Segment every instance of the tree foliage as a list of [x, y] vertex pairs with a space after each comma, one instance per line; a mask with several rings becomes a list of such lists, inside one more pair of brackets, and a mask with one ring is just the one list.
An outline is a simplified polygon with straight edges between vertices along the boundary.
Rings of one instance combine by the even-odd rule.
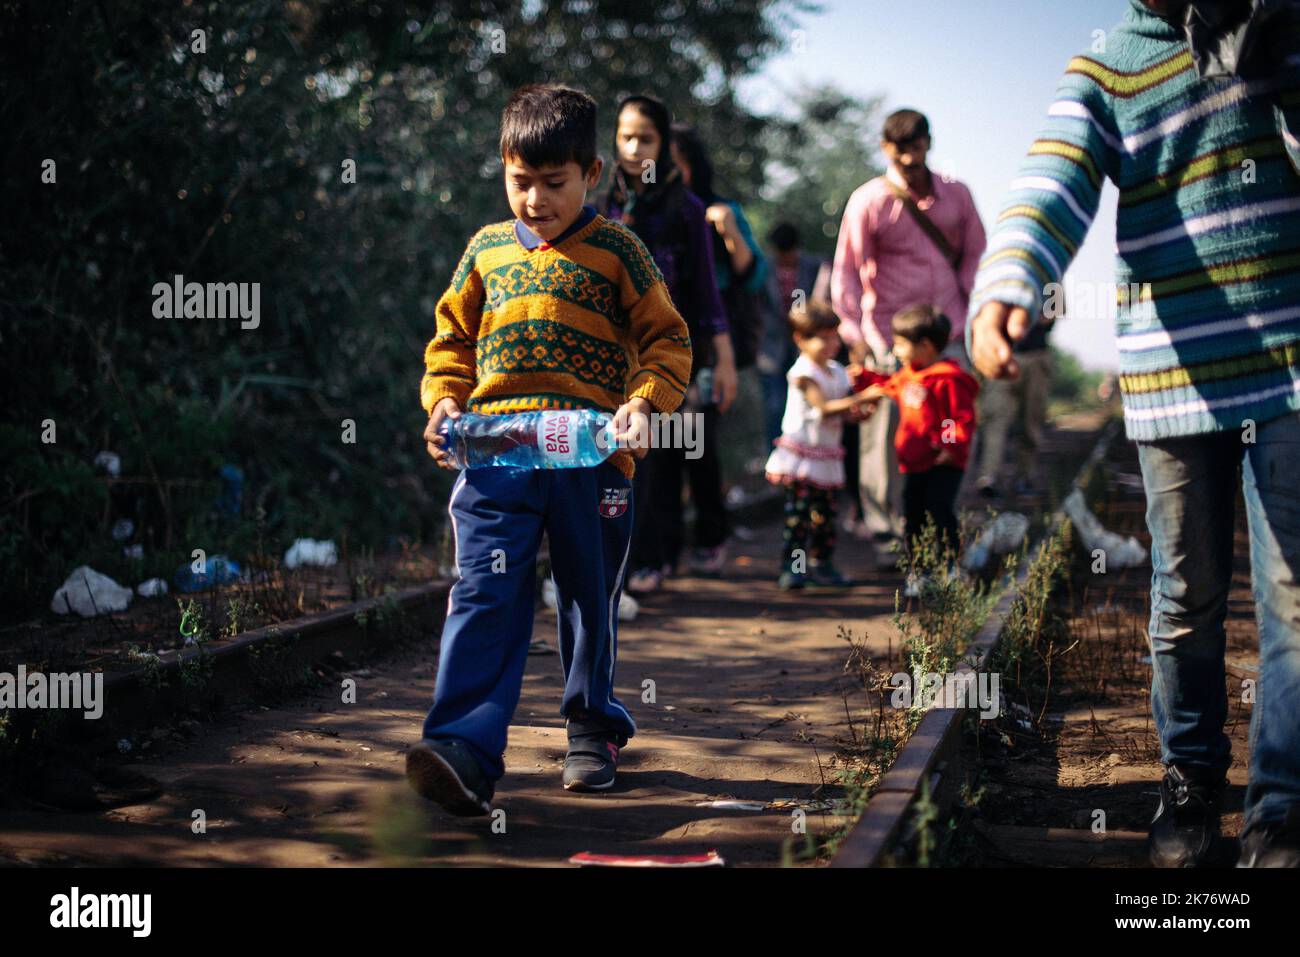
[[[107, 535], [114, 515], [133, 515], [150, 570], [172, 570], [196, 548], [238, 551], [259, 508], [274, 542], [310, 535], [382, 546], [398, 535], [429, 540], [445, 513], [446, 474], [433, 468], [424, 450], [418, 386], [435, 304], [468, 237], [480, 225], [507, 217], [496, 147], [498, 117], [510, 89], [527, 82], [559, 81], [585, 88], [602, 106], [602, 149], [609, 155], [615, 102], [629, 92], [652, 92], [706, 131], [723, 179], [742, 196], [756, 192], [766, 163], [762, 121], [737, 103], [732, 84], [780, 46], [795, 7], [772, 0], [627, 3], [598, 0], [416, 3], [296, 0], [58, 2], [0, 3], [0, 117], [9, 147], [0, 156], [6, 187], [0, 211], [0, 353], [9, 396], [0, 437], [0, 586], [11, 609], [42, 606], [73, 564], [87, 561], [131, 584], [145, 575]], [[244, 330], [236, 319], [155, 319], [152, 287], [179, 274], [188, 281], [260, 283], [260, 326]], [[242, 511], [223, 518], [213, 508], [222, 463], [238, 464], [248, 477]], [[110, 485], [89, 466], [100, 449], [122, 456], [122, 480]], [[57, 442], [40, 441], [45, 420], [56, 423]], [[345, 419], [355, 422], [356, 443], [342, 441]], [[356, 184], [343, 182], [348, 160], [355, 161]], [[51, 159], [55, 182], [41, 180]]]

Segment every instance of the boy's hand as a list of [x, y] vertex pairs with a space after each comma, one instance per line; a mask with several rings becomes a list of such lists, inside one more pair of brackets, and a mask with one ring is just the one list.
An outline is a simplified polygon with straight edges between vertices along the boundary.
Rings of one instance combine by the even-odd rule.
[[971, 337], [971, 359], [977, 370], [987, 377], [993, 379], [1016, 379], [1019, 373], [1018, 365], [1012, 354], [1012, 346], [1027, 334], [1029, 327], [1029, 318], [1026, 309], [995, 301], [984, 304], [972, 322]]
[[872, 403], [874, 408], [874, 404], [886, 396], [885, 390], [881, 384], [875, 383], [858, 393], [860, 400], [865, 403]]
[[644, 459], [649, 450], [649, 415], [654, 409], [645, 398], [637, 397], [628, 401], [617, 410], [611, 424], [614, 440], [620, 448], [629, 448], [636, 460]]
[[443, 447], [445, 439], [437, 432], [444, 418], [457, 419], [461, 413], [458, 403], [453, 397], [446, 397], [439, 401], [433, 409], [424, 433], [427, 450], [438, 466], [450, 470], [456, 470], [450, 461], [450, 455]]

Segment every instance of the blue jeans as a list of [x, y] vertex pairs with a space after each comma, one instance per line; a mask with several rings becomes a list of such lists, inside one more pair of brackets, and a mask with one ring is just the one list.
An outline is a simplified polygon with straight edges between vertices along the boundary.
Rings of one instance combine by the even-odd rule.
[[1223, 730], [1229, 704], [1224, 679], [1225, 621], [1232, 576], [1233, 533], [1239, 478], [1248, 520], [1253, 593], [1259, 636], [1259, 669], [1250, 726], [1251, 765], [1245, 805], [1246, 828], [1283, 818], [1289, 805], [1300, 802], [1300, 481], [1300, 414], [1290, 414], [1256, 426], [1255, 442], [1245, 443], [1242, 432], [1232, 431], [1137, 444], [1148, 505], [1146, 518], [1152, 538], [1152, 604], [1149, 631], [1153, 662], [1152, 708], [1164, 763], [1223, 774], [1230, 764], [1230, 742]]
[[536, 558], [543, 533], [547, 534], [558, 605], [558, 643], [565, 684], [560, 713], [566, 717], [579, 709], [625, 739], [635, 734], [635, 722], [614, 693], [619, 601], [630, 547], [634, 503], [630, 481], [609, 461], [595, 467], [545, 470], [498, 466], [466, 470], [457, 477], [448, 506], [455, 536], [457, 577], [449, 595], [433, 703], [423, 726], [423, 738], [464, 740], [491, 781], [503, 777], [508, 728], [519, 700], [535, 616]]

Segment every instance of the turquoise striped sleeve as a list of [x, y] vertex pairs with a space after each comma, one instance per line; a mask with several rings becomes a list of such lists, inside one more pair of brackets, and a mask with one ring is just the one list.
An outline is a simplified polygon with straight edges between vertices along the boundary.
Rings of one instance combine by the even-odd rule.
[[969, 314], [972, 318], [986, 302], [999, 301], [1026, 308], [1036, 321], [1044, 300], [1044, 286], [1061, 281], [1095, 217], [1104, 180], [1118, 177], [1119, 140], [1109, 98], [1086, 73], [1087, 57], [1078, 57], [1071, 63], [1045, 121], [1009, 189], [974, 284]]

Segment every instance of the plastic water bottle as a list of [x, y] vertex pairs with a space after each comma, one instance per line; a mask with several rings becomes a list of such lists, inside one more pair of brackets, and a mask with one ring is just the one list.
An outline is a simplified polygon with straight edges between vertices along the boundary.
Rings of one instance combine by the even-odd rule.
[[499, 466], [530, 468], [581, 468], [599, 465], [619, 448], [613, 438], [612, 415], [594, 410], [549, 410], [493, 415], [463, 413], [457, 418], [445, 418], [438, 429], [454, 467], [459, 469]]

